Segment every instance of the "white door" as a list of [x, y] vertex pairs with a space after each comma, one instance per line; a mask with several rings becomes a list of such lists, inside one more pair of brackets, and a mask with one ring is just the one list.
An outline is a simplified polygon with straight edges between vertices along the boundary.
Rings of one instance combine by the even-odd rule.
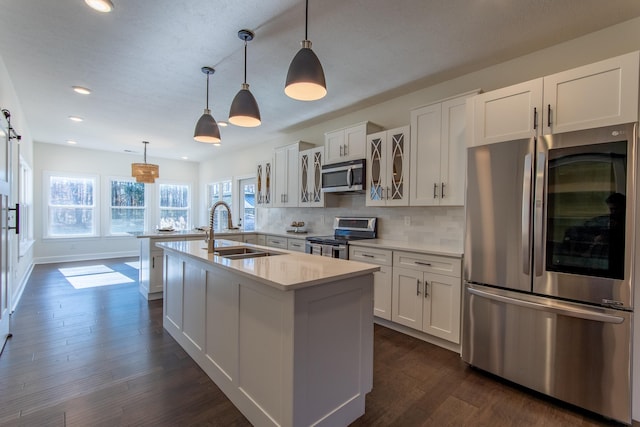
[[11, 174], [11, 159], [9, 130], [3, 123], [0, 127], [0, 346], [4, 346], [6, 340], [10, 334], [9, 327], [9, 315], [10, 311], [9, 298], [9, 246], [8, 211], [10, 202], [11, 186], [10, 178]]

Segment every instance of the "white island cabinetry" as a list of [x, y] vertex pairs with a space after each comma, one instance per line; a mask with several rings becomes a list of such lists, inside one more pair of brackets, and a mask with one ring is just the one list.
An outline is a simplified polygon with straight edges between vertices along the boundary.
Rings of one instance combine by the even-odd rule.
[[[373, 357], [372, 273], [378, 268], [365, 264], [285, 251], [282, 255], [233, 260], [210, 254], [192, 242], [173, 242], [164, 244], [166, 269], [163, 326], [212, 379], [253, 425], [270, 426], [348, 425], [364, 413], [365, 394], [372, 389]], [[215, 242], [234, 246], [238, 244], [222, 240]]]

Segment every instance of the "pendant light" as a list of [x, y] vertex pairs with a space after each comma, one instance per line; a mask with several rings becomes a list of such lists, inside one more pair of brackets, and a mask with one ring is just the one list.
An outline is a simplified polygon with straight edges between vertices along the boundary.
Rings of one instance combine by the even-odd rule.
[[206, 66], [201, 68], [202, 72], [207, 75], [207, 80], [206, 107], [203, 114], [197, 122], [194, 133], [194, 139], [199, 142], [206, 143], [211, 143], [219, 146], [221, 140], [218, 126], [215, 120], [212, 116], [208, 105], [209, 99], [209, 76], [215, 72], [214, 68]]
[[150, 143], [146, 141], [141, 141], [144, 145], [144, 163], [132, 163], [132, 176], [136, 178], [136, 182], [147, 183], [154, 183], [156, 178], [159, 178], [159, 166], [154, 164], [147, 163], [146, 158], [147, 145]]
[[318, 100], [324, 97], [327, 93], [324, 73], [322, 67], [318, 58], [311, 49], [311, 43], [308, 39], [308, 0], [306, 0], [305, 15], [305, 38], [301, 43], [302, 47], [295, 56], [292, 61], [289, 68], [286, 80], [285, 91], [286, 95], [294, 99], [306, 101]]
[[111, 0], [85, 0], [85, 3], [92, 8], [97, 11], [105, 13], [111, 12], [113, 10], [114, 6]]
[[245, 127], [255, 127], [261, 125], [261, 118], [258, 105], [253, 95], [249, 90], [249, 84], [246, 83], [247, 69], [247, 42], [254, 38], [254, 33], [249, 30], [243, 29], [238, 32], [238, 37], [244, 41], [244, 82], [240, 90], [236, 95], [231, 105], [229, 115], [229, 122], [235, 125]]

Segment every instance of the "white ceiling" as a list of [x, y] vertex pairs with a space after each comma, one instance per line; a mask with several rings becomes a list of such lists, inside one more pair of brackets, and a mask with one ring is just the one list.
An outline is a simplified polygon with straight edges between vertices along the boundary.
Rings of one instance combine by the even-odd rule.
[[[288, 129], [325, 120], [348, 111], [406, 93], [424, 85], [442, 81], [639, 16], [640, 0], [311, 0], [309, 7], [309, 38], [324, 68], [328, 89], [327, 98], [312, 102], [295, 101], [284, 96], [283, 88], [288, 66], [304, 37], [304, 0], [113, 0], [115, 11], [103, 15], [87, 7], [83, 0], [16, 0], [0, 2], [0, 51], [18, 94], [33, 138], [39, 142], [62, 144], [68, 139], [76, 140], [79, 147], [118, 151], [142, 152], [141, 140], [150, 140], [149, 157], [182, 158], [198, 161], [277, 137]], [[227, 120], [229, 107], [243, 80], [243, 43], [237, 36], [238, 29], [249, 28], [257, 35], [248, 45], [248, 82], [261, 110], [263, 124], [257, 128], [221, 127], [222, 148], [196, 143], [192, 138], [194, 126], [204, 109], [206, 77], [200, 70], [203, 65], [213, 66], [216, 70], [210, 81], [210, 107], [216, 120]], [[72, 92], [72, 85], [88, 86], [94, 92], [87, 97]], [[70, 114], [85, 118], [81, 124], [69, 121]]]

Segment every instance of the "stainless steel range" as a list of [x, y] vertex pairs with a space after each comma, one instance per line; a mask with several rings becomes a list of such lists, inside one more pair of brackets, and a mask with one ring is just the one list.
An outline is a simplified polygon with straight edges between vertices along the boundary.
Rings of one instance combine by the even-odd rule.
[[318, 236], [306, 238], [305, 252], [311, 254], [343, 259], [348, 259], [348, 244], [350, 240], [371, 239], [376, 238], [377, 227], [376, 229], [377, 218], [368, 217], [336, 217], [334, 220], [334, 235], [330, 236]]

